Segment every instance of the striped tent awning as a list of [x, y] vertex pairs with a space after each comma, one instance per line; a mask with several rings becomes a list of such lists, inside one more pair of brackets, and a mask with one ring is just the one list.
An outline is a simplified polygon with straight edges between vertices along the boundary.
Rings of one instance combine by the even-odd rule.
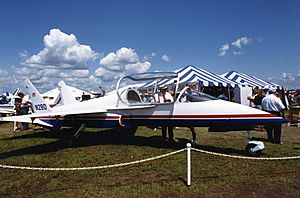
[[240, 85], [244, 86], [248, 86], [253, 87], [257, 86], [261, 88], [266, 87], [271, 88], [275, 88], [279, 86], [278, 84], [266, 81], [263, 80], [253, 76], [246, 75], [246, 74], [234, 71], [230, 71], [230, 72], [225, 73], [221, 75], [219, 75], [227, 79], [231, 80]]
[[[197, 82], [202, 85], [205, 86], [224, 86], [224, 87], [228, 86], [235, 87], [236, 83], [230, 80], [218, 75], [203, 69], [190, 65], [187, 66], [182, 68], [175, 71], [178, 75], [179, 83]], [[173, 84], [175, 79], [163, 79], [158, 82], [158, 86], [163, 84], [168, 85]], [[153, 81], [148, 83], [144, 86], [150, 86], [156, 83]]]

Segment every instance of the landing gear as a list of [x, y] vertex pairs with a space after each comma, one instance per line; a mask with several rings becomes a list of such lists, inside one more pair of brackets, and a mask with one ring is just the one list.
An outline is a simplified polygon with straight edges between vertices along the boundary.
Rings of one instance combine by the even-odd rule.
[[75, 141], [76, 141], [83, 132], [85, 128], [86, 123], [85, 125], [85, 123], [82, 124], [78, 126], [76, 126], [73, 128], [74, 134], [67, 140], [67, 144], [70, 146], [73, 146]]
[[258, 157], [260, 156], [263, 149], [264, 149], [264, 145], [263, 142], [259, 141], [249, 141], [247, 146], [246, 147], [246, 151], [249, 156], [254, 157]]
[[85, 122], [83, 125], [82, 123], [74, 134], [74, 137], [77, 138], [81, 135], [85, 128], [85, 124], [86, 126]]

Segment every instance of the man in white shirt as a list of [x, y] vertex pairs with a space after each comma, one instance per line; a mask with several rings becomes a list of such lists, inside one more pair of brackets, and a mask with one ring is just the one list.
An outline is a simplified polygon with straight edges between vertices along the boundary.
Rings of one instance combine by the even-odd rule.
[[[262, 103], [262, 108], [263, 110], [268, 112], [277, 116], [281, 116], [281, 111], [286, 108], [285, 107], [280, 99], [279, 94], [279, 92], [271, 93], [269, 91], [269, 95], [263, 98]], [[266, 126], [267, 130], [268, 140], [276, 144], [281, 144], [281, 123], [271, 123]], [[273, 135], [274, 133], [274, 137]]]
[[[160, 93], [156, 94], [155, 97], [156, 102], [160, 103], [164, 103], [173, 102], [174, 100], [171, 94], [167, 91], [168, 89], [169, 88], [165, 85], [161, 85], [160, 88]], [[167, 139], [166, 135], [167, 131], [167, 127], [168, 129], [168, 134], [169, 138], [168, 139], [173, 142], [173, 127], [171, 126], [162, 126], [162, 137], [163, 141], [166, 141]]]
[[169, 88], [165, 85], [161, 85], [163, 86], [160, 86], [160, 93], [156, 94], [155, 97], [156, 102], [160, 103], [173, 102], [174, 100], [171, 94], [167, 91], [168, 89]]

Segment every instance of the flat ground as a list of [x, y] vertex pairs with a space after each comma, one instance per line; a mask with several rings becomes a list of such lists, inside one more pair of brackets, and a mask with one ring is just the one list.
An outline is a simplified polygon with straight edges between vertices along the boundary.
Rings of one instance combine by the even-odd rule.
[[[192, 186], [186, 186], [186, 153], [182, 152], [165, 158], [133, 165], [107, 169], [72, 171], [37, 171], [0, 168], [0, 197], [7, 197], [300, 197], [300, 160], [275, 160], [277, 161], [235, 159], [205, 154], [192, 151]], [[8, 165], [38, 167], [83, 167], [115, 164], [143, 159], [171, 152], [184, 148], [191, 137], [190, 131], [186, 128], [180, 128], [173, 131], [176, 139], [175, 143], [161, 141], [161, 129], [155, 130], [143, 127], [139, 127], [134, 137], [130, 137], [110, 129], [86, 129], [82, 136], [71, 145], [69, 141], [71, 131], [68, 128], [57, 134], [43, 129], [13, 132], [11, 123], [1, 123], [0, 128], [0, 165]], [[193, 147], [231, 155], [246, 156], [244, 149], [247, 143], [245, 133], [239, 132], [217, 133], [209, 133], [206, 128], [196, 128], [197, 140]], [[283, 126], [283, 145], [272, 144], [266, 141], [266, 131], [257, 131], [253, 132], [254, 137], [264, 142], [266, 147], [263, 151], [262, 157], [300, 156], [300, 128]]]

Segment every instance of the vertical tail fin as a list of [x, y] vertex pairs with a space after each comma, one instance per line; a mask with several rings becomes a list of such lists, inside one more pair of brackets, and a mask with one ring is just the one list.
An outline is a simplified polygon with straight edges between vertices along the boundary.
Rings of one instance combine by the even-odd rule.
[[62, 98], [63, 103], [64, 105], [78, 103], [78, 102], [72, 94], [68, 87], [67, 86], [64, 82], [65, 81], [60, 81], [58, 84], [60, 90], [60, 94]]
[[32, 106], [34, 113], [48, 113], [52, 112], [52, 110], [50, 106], [46, 102], [38, 91], [28, 79], [26, 79], [25, 82], [26, 88], [28, 88], [29, 96], [30, 100], [31, 98]]

